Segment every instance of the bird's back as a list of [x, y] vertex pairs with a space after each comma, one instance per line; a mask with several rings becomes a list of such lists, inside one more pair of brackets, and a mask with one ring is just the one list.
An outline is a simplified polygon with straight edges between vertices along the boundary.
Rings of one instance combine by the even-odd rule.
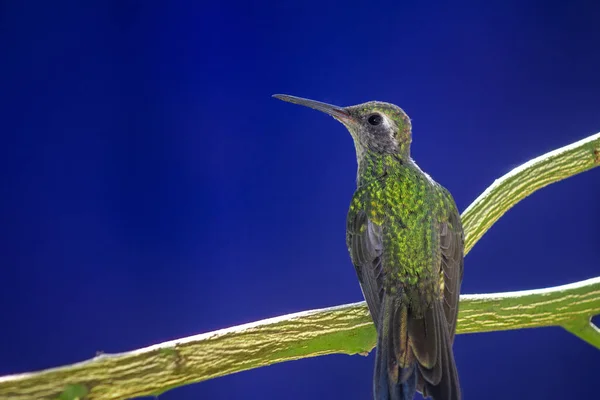
[[[379, 355], [397, 363], [397, 381], [408, 380], [415, 365], [420, 365], [414, 372], [420, 378], [415, 382], [425, 394], [434, 392], [443, 380], [439, 375], [444, 367], [454, 369], [452, 374], [456, 375], [451, 348], [456, 322], [458, 298], [462, 276], [463, 239], [459, 216], [454, 202], [448, 191], [434, 181], [412, 162], [390, 167], [380, 176], [363, 182], [355, 192], [348, 215], [348, 246], [366, 299], [378, 331], [380, 346], [391, 354]], [[450, 376], [450, 386], [458, 384], [457, 376]], [[458, 388], [449, 388], [441, 390], [450, 393], [458, 393]], [[389, 329], [397, 331], [396, 337], [383, 337], [390, 334]], [[438, 397], [457, 399], [457, 394], [450, 397]], [[387, 346], [386, 340], [396, 344]], [[435, 330], [437, 335], [430, 335]]]

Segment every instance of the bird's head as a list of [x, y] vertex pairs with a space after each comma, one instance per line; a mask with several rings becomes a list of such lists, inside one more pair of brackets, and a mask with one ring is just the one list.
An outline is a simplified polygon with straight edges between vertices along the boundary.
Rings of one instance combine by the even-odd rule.
[[343, 124], [350, 132], [354, 140], [359, 160], [362, 153], [367, 152], [384, 155], [389, 154], [395, 154], [403, 158], [410, 156], [411, 131], [411, 122], [406, 113], [398, 106], [388, 103], [376, 101], [372, 101], [353, 106], [343, 107], [336, 106], [312, 100], [286, 95], [277, 94], [273, 96], [284, 101], [309, 107], [323, 112], [330, 115]]

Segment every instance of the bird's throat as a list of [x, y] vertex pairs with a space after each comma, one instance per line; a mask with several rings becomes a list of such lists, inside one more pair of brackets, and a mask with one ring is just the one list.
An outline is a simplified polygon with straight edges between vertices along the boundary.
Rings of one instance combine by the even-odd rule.
[[399, 171], [404, 168], [406, 164], [410, 162], [410, 160], [406, 160], [399, 154], [379, 154], [366, 150], [361, 153], [357, 152], [358, 171], [357, 172], [357, 187], [360, 187], [374, 180], [382, 179], [389, 175]]

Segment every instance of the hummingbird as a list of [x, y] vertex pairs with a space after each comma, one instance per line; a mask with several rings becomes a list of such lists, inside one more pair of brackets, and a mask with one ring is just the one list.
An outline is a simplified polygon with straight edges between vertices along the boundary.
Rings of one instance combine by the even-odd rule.
[[321, 111], [331, 116], [345, 126], [353, 138], [358, 165], [355, 191], [351, 200], [346, 223], [346, 243], [377, 333], [376, 355], [373, 382], [374, 400], [412, 400], [417, 391], [436, 400], [460, 400], [461, 392], [452, 346], [454, 340], [464, 263], [464, 235], [459, 212], [451, 194], [420, 168], [411, 157], [412, 127], [410, 119], [400, 107], [389, 103], [373, 101], [353, 106], [343, 107], [288, 95], [276, 94], [275, 98]]

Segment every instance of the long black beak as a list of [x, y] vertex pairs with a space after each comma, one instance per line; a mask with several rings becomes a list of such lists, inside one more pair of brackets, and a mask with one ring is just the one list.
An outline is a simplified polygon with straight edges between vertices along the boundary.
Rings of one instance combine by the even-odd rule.
[[293, 96], [281, 94], [276, 94], [272, 97], [288, 102], [312, 108], [325, 113], [339, 120], [344, 123], [347, 122], [351, 122], [352, 118], [348, 112], [344, 108], [329, 104], [317, 101]]

